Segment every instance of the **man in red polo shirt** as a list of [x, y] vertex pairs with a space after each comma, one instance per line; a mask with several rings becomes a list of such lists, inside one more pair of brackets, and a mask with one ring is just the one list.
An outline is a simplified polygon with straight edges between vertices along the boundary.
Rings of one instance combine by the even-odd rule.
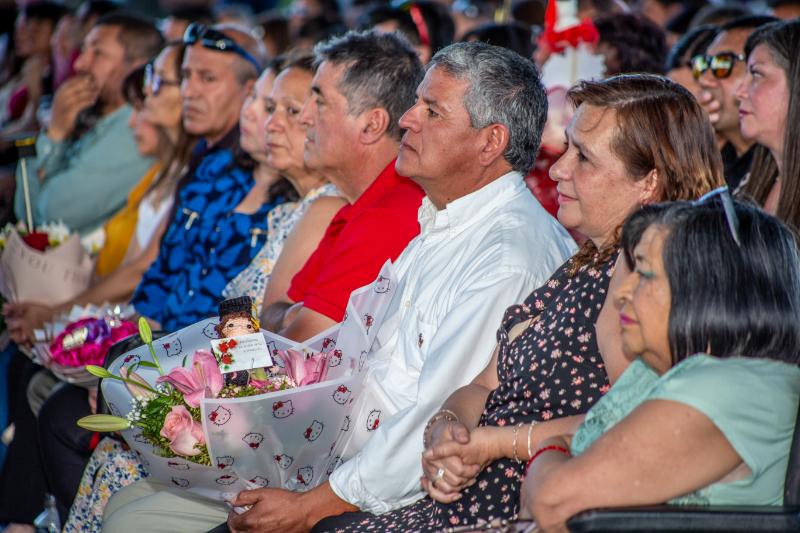
[[423, 76], [422, 66], [410, 45], [394, 35], [370, 32], [349, 34], [316, 46], [315, 53], [318, 68], [312, 83], [312, 92], [301, 114], [301, 121], [307, 128], [305, 161], [328, 178], [349, 202], [333, 219], [318, 247], [292, 281], [284, 301], [264, 303], [264, 322], [267, 327], [283, 326], [282, 334], [294, 340], [304, 340], [341, 321], [351, 292], [373, 280], [387, 259], [395, 260], [419, 231], [417, 213], [424, 193], [418, 185], [394, 172], [394, 163], [401, 135], [398, 118], [414, 104], [416, 87]]

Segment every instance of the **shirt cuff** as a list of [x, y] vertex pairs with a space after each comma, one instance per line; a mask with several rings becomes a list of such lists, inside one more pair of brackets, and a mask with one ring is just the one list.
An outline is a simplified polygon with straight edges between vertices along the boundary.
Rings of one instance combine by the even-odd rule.
[[43, 180], [52, 172], [51, 167], [57, 164], [59, 160], [63, 157], [66, 146], [66, 143], [53, 140], [44, 132], [37, 137], [36, 146], [36, 160], [38, 164], [38, 168], [44, 171], [44, 175], [39, 178]]
[[367, 490], [363, 483], [359, 472], [360, 462], [360, 454], [357, 454], [337, 468], [329, 477], [328, 482], [334, 493], [341, 499], [357, 507], [362, 511], [377, 514], [383, 514], [412, 504], [425, 495], [423, 491], [396, 501], [389, 502], [376, 496]]

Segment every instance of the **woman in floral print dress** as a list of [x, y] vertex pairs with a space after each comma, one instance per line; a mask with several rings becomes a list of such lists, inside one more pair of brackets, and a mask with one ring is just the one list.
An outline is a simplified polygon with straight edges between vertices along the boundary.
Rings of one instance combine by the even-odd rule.
[[645, 203], [696, 198], [722, 184], [722, 165], [711, 128], [694, 98], [684, 89], [658, 76], [628, 75], [597, 82], [581, 82], [568, 93], [577, 110], [567, 130], [567, 150], [549, 172], [559, 187], [559, 219], [566, 227], [588, 237], [577, 254], [555, 272], [548, 282], [533, 292], [523, 304], [508, 308], [498, 333], [498, 347], [488, 367], [471, 384], [454, 392], [426, 427], [421, 484], [428, 496], [408, 507], [365, 519], [360, 515], [342, 527], [343, 517], [318, 524], [314, 531], [439, 531], [445, 528], [516, 517], [518, 510], [519, 488], [526, 460], [538, 449], [538, 444], [552, 436], [572, 432], [584, 415], [626, 367], [613, 305], [607, 294], [623, 276], [624, 263], [618, 263], [619, 230], [626, 216]]

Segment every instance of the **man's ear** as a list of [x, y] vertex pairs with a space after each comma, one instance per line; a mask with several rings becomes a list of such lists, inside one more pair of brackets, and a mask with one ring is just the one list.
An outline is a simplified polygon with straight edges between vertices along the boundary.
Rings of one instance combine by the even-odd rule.
[[249, 95], [254, 85], [255, 85], [256, 79], [249, 79], [242, 85], [242, 89], [243, 93], [245, 96]]
[[510, 136], [507, 126], [500, 124], [492, 124], [482, 129], [480, 137], [480, 142], [479, 165], [487, 167], [494, 163], [498, 158], [502, 158], [508, 146], [510, 140]]
[[359, 139], [362, 144], [368, 145], [379, 141], [386, 133], [390, 125], [390, 117], [387, 111], [383, 108], [374, 108], [364, 111], [361, 115], [361, 130], [359, 135]]

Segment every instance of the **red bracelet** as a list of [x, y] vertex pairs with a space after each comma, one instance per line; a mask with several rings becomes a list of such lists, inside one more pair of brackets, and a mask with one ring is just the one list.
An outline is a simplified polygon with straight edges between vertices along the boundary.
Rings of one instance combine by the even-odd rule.
[[526, 468], [526, 475], [535, 459], [539, 457], [542, 454], [547, 451], [558, 451], [566, 455], [571, 457], [571, 454], [569, 450], [563, 447], [555, 445], [550, 445], [541, 448], [535, 452], [533, 456], [528, 460]]

